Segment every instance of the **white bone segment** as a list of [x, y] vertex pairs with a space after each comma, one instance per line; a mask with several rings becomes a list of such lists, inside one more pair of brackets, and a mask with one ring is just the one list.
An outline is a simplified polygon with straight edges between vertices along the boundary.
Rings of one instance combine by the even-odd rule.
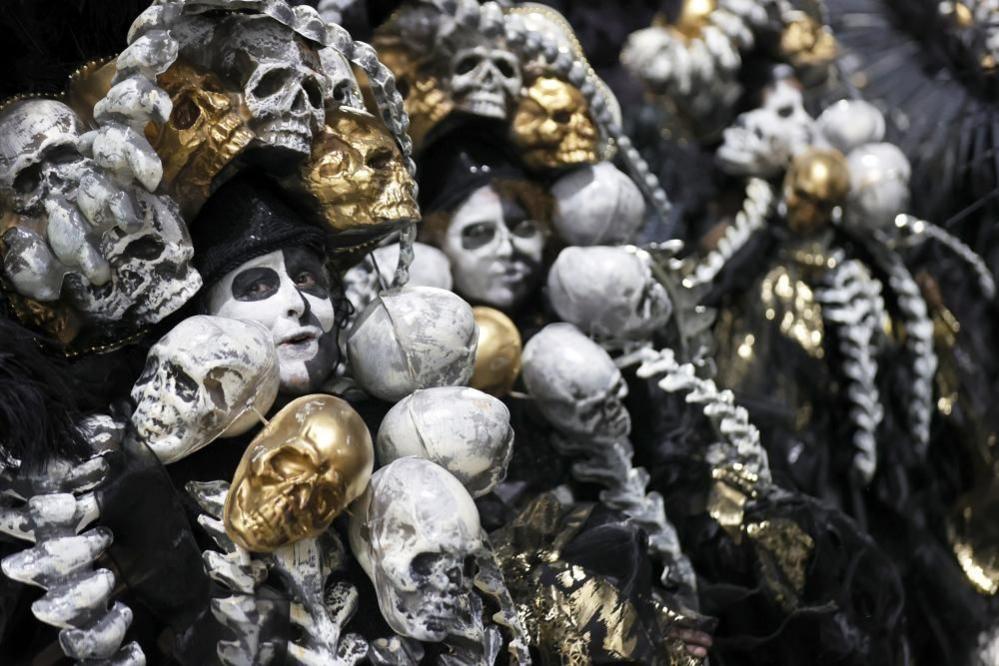
[[0, 563], [4, 575], [19, 582], [45, 589], [46, 593], [32, 604], [32, 612], [39, 621], [60, 628], [59, 642], [64, 654], [78, 663], [144, 665], [146, 657], [136, 642], [121, 646], [132, 619], [132, 610], [117, 601], [108, 607], [115, 584], [114, 574], [106, 569], [95, 569], [95, 562], [112, 543], [113, 535], [107, 527], [97, 527], [81, 534], [81, 530], [99, 517], [98, 505], [91, 491], [106, 479], [109, 468], [103, 459], [96, 457], [74, 466], [66, 461], [53, 461], [43, 472], [31, 474], [19, 481], [46, 494], [31, 495], [20, 507], [8, 506], [0, 507], [0, 530], [18, 539], [35, 542], [34, 546], [7, 556]]

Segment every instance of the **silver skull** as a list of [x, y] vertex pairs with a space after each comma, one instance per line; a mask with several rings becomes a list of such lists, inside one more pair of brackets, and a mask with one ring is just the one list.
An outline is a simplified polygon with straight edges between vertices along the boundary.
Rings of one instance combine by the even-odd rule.
[[199, 315], [185, 319], [150, 349], [144, 370], [132, 389], [131, 396], [137, 406], [131, 418], [138, 436], [165, 465], [179, 460], [206, 446], [219, 436], [235, 436], [248, 431], [273, 404], [278, 392], [279, 379], [277, 354], [269, 331], [254, 322]]
[[324, 104], [330, 83], [324, 71], [319, 54], [292, 30], [267, 16], [235, 14], [226, 18], [215, 32], [208, 48], [215, 68], [234, 85], [241, 88], [245, 104], [251, 116], [249, 125], [258, 142], [268, 147], [282, 149], [304, 158], [309, 154], [313, 137], [322, 127], [325, 119]]
[[804, 108], [802, 93], [796, 84], [784, 78], [776, 82], [766, 95], [763, 106], [740, 115], [733, 126], [726, 129], [723, 134], [723, 142], [715, 156], [724, 171], [737, 175], [754, 175], [768, 177], [781, 173], [789, 165], [792, 158], [812, 143], [814, 121]]
[[847, 221], [852, 224], [862, 225], [869, 228], [884, 229], [890, 226], [898, 215], [907, 211], [909, 205], [911, 168], [908, 159], [898, 147], [889, 143], [872, 143], [855, 148], [847, 156], [850, 172], [851, 183], [847, 206]]
[[70, 302], [93, 321], [101, 323], [125, 320], [139, 324], [155, 323], [174, 312], [190, 299], [202, 286], [201, 275], [192, 267], [193, 248], [189, 234], [178, 207], [170, 198], [153, 195], [136, 187], [134, 195], [142, 225], [137, 231], [127, 232], [116, 226], [106, 231], [98, 246], [111, 267], [111, 281], [99, 286], [88, 283], [75, 275], [68, 276], [66, 286]]
[[601, 162], [594, 165], [583, 166], [559, 178], [554, 184], [551, 191], [556, 202], [553, 223], [562, 239], [569, 244], [578, 246], [609, 245], [629, 242], [643, 225], [646, 208], [641, 192], [633, 181], [610, 162]]
[[464, 387], [438, 387], [415, 392], [398, 403], [387, 413], [378, 431], [376, 447], [379, 462], [385, 464], [405, 456], [415, 456], [433, 461], [454, 475], [475, 498], [492, 491], [505, 477], [507, 467], [513, 451], [514, 433], [510, 423], [510, 412], [502, 401], [475, 389]]
[[571, 246], [562, 250], [549, 271], [547, 285], [548, 297], [559, 318], [602, 340], [631, 340], [647, 338], [666, 324], [672, 314], [672, 305], [664, 286], [653, 276], [650, 254], [632, 246], [609, 246], [579, 247]]
[[505, 49], [483, 44], [457, 49], [451, 61], [450, 89], [456, 108], [471, 114], [495, 118], [506, 118], [512, 109], [513, 102], [519, 95], [522, 83], [522, 75], [519, 61], [515, 54]]
[[437, 642], [458, 631], [467, 621], [471, 605], [471, 568], [475, 556], [482, 547], [479, 515], [473, 499], [457, 479], [440, 466], [423, 458], [407, 457], [393, 461], [375, 472], [365, 493], [350, 508], [349, 540], [353, 553], [374, 585], [382, 615], [393, 630], [401, 635], [423, 641]]
[[556, 428], [565, 433], [585, 436], [597, 439], [615, 439], [628, 436], [631, 426], [630, 416], [623, 402], [629, 391], [620, 372], [607, 352], [569, 323], [555, 323], [547, 326], [528, 341], [524, 348], [522, 375], [527, 389], [543, 416]]
[[395, 402], [418, 389], [439, 386], [464, 385], [472, 376], [478, 333], [472, 309], [463, 299], [451, 292], [430, 287], [406, 287], [380, 294], [358, 318], [348, 336], [347, 349], [352, 376], [365, 391], [383, 400]]

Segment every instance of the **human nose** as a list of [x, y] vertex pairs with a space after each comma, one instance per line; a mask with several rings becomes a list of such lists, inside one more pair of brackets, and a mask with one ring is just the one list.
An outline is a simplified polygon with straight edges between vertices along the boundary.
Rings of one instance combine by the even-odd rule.
[[514, 251], [512, 236], [505, 225], [497, 225], [497, 236], [496, 257], [507, 258], [513, 255]]
[[283, 311], [284, 316], [296, 319], [301, 319], [308, 311], [309, 306], [302, 293], [289, 281], [282, 280], [281, 291], [281, 295]]

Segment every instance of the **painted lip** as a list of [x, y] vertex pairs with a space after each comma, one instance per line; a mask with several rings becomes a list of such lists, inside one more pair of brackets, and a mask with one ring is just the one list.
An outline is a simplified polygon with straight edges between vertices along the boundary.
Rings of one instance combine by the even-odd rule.
[[530, 273], [529, 267], [518, 262], [517, 264], [503, 265], [497, 267], [493, 272], [496, 279], [508, 282], [516, 282], [525, 279]]
[[281, 355], [305, 358], [311, 358], [318, 350], [318, 342], [323, 333], [318, 327], [308, 326], [296, 329], [283, 335], [277, 342], [277, 349]]

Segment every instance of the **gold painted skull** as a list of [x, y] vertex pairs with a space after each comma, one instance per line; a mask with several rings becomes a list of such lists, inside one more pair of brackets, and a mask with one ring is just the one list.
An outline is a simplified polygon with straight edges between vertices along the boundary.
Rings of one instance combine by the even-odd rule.
[[428, 63], [421, 61], [408, 47], [395, 43], [394, 39], [376, 37], [374, 43], [380, 59], [392, 72], [396, 80], [396, 86], [404, 100], [404, 108], [410, 120], [408, 132], [415, 146], [419, 147], [431, 130], [443, 120], [454, 108], [454, 103], [448, 91], [442, 86], [440, 78], [433, 73]]
[[559, 79], [541, 76], [535, 79], [522, 96], [512, 122], [513, 139], [522, 152], [526, 164], [533, 168], [557, 168], [572, 165], [597, 163], [598, 159], [598, 133], [595, 124], [589, 115], [585, 99], [577, 88]]
[[819, 231], [831, 222], [837, 208], [844, 204], [850, 189], [850, 174], [847, 160], [839, 150], [813, 148], [802, 153], [794, 158], [784, 180], [784, 198], [787, 208], [787, 223], [791, 230], [802, 235], [808, 235]]
[[188, 220], [193, 216], [208, 197], [214, 179], [254, 138], [247, 125], [245, 111], [238, 93], [225, 90], [219, 78], [212, 73], [179, 60], [158, 78], [159, 85], [171, 96], [173, 112], [162, 128], [151, 124], [147, 128], [147, 137], [163, 162], [163, 185], [179, 204]]
[[271, 552], [282, 546], [322, 534], [338, 514], [365, 490], [372, 474], [374, 456], [371, 436], [361, 417], [346, 401], [329, 395], [316, 394], [299, 398], [286, 405], [253, 440], [245, 451], [237, 469], [224, 505], [223, 520], [227, 534], [240, 546], [252, 552]]
[[405, 167], [401, 153], [390, 132], [369, 114], [342, 107], [327, 116], [327, 124], [313, 145], [311, 158], [302, 168], [302, 180], [309, 195], [330, 227], [337, 232], [367, 232], [388, 230], [404, 222], [418, 219], [419, 213], [415, 198], [415, 183]]

